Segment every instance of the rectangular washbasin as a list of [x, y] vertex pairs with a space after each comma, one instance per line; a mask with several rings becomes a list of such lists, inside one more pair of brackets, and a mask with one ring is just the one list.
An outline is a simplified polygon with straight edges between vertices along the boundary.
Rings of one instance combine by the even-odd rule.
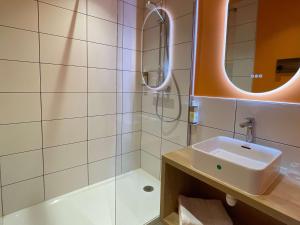
[[242, 141], [227, 137], [220, 136], [192, 145], [192, 151], [193, 156], [192, 163], [193, 167], [203, 172], [235, 187], [254, 195], [258, 195], [263, 194], [279, 175], [280, 169], [281, 151], [276, 149]]

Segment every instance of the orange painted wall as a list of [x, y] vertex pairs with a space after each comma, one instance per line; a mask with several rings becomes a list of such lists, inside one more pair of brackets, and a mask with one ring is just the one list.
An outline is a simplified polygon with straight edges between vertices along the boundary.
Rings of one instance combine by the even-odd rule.
[[269, 101], [290, 102], [295, 102], [300, 103], [300, 78], [288, 87], [274, 93], [262, 95], [253, 95], [241, 92], [230, 83], [226, 77], [223, 59], [223, 55], [225, 50], [224, 46], [225, 40], [226, 25], [225, 21], [226, 17], [227, 0], [199, 0], [199, 7], [198, 36], [196, 66], [196, 73], [194, 90], [194, 94], [200, 96], [208, 96], [232, 98], [252, 99]]
[[278, 59], [293, 58], [300, 58], [300, 15], [299, 11], [300, 7], [300, 0], [285, 0], [285, 4], [283, 4], [282, 0], [264, 0], [259, 2], [257, 22], [256, 51], [254, 72], [265, 75], [262, 79], [253, 79], [253, 92], [262, 92], [270, 90], [280, 86], [290, 79], [293, 74], [276, 74], [275, 67], [276, 69], [276, 63]]

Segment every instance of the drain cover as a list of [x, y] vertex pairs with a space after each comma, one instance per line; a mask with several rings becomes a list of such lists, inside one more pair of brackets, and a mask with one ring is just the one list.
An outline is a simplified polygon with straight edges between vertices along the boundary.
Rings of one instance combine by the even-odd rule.
[[154, 190], [153, 186], [146, 186], [142, 189], [146, 192], [152, 192]]

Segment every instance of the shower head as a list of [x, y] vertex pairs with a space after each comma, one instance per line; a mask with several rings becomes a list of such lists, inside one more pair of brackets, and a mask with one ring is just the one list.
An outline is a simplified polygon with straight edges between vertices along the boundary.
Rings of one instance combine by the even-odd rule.
[[165, 21], [163, 17], [159, 11], [158, 12], [158, 8], [156, 4], [150, 1], [147, 1], [146, 5], [146, 9], [147, 8], [151, 11], [155, 11], [158, 15], [160, 18], [161, 22], [164, 22]]

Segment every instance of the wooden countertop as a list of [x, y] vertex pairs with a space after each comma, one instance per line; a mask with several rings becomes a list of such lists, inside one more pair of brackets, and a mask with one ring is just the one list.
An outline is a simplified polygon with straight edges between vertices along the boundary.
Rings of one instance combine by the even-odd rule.
[[271, 216], [284, 223], [290, 225], [300, 225], [300, 185], [294, 182], [286, 176], [282, 175], [276, 181], [264, 195], [260, 195], [258, 196], [249, 194], [241, 190], [212, 177], [193, 168], [191, 164], [192, 150], [189, 148], [184, 149], [168, 153], [163, 156], [163, 162], [171, 165], [193, 177], [194, 177], [202, 181], [223, 192], [231, 195], [237, 199], [261, 211], [266, 214]]

